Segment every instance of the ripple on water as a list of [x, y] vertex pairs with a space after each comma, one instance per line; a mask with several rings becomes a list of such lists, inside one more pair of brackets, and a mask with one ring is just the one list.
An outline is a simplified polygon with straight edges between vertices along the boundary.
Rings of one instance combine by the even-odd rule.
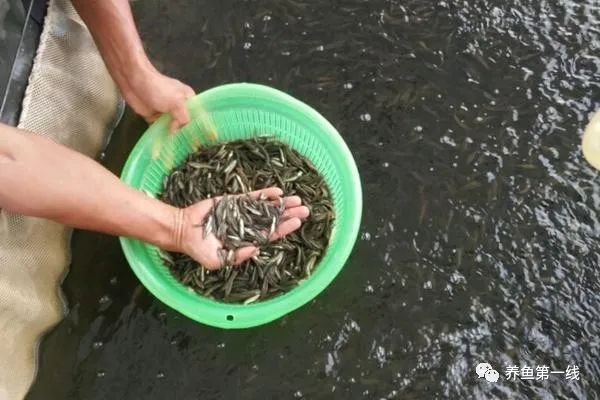
[[[201, 1], [165, 2], [150, 0], [133, 3], [137, 21], [151, 56], [168, 73], [184, 80], [198, 90], [233, 81], [259, 81], [287, 91], [316, 108], [340, 130], [359, 166], [365, 200], [361, 238], [341, 275], [317, 300], [280, 321], [261, 328], [231, 333], [200, 326], [166, 309], [143, 290], [125, 265], [117, 241], [101, 251], [96, 237], [77, 232], [71, 273], [65, 284], [72, 314], [43, 343], [39, 378], [29, 398], [107, 397], [164, 398], [354, 398], [502, 398], [599, 398], [600, 361], [600, 186], [597, 173], [584, 162], [579, 148], [582, 129], [600, 101], [600, 7], [595, 0], [367, 1], [279, 1], [216, 3], [209, 8]], [[546, 380], [506, 380], [504, 368], [544, 365], [563, 371], [570, 363], [580, 366], [581, 380], [568, 380], [557, 374]], [[476, 377], [474, 367], [485, 360], [501, 373], [495, 384]], [[106, 154], [113, 170], [121, 170], [122, 162], [111, 161], [111, 152], [125, 154], [129, 148], [110, 148]], [[208, 19], [206, 29], [196, 29], [198, 14]], [[103, 341], [102, 351], [89, 352], [90, 342]], [[100, 366], [112, 372], [95, 383]], [[170, 21], [167, 33], [157, 21]], [[97, 301], [110, 292], [110, 302]], [[151, 380], [157, 370], [166, 376]], [[215, 68], [201, 68], [214, 60]], [[87, 252], [76, 250], [87, 243]]]

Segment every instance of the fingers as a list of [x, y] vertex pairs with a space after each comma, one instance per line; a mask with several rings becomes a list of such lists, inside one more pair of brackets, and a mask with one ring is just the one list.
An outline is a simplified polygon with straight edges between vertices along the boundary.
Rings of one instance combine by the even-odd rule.
[[259, 253], [259, 249], [257, 247], [253, 246], [245, 246], [247, 247], [242, 247], [236, 250], [235, 255], [235, 260], [234, 265], [238, 265], [251, 258]]
[[310, 211], [306, 206], [302, 206], [302, 199], [298, 196], [288, 196], [283, 199], [285, 210], [282, 215], [283, 220], [296, 217], [302, 220], [308, 218]]
[[[233, 252], [233, 259], [228, 259], [230, 251], [223, 250], [223, 248], [219, 246], [213, 256], [207, 258], [209, 259], [198, 259], [198, 260], [202, 266], [209, 270], [217, 270], [229, 265], [238, 265], [259, 254], [259, 249], [254, 246], [246, 246], [238, 249]], [[224, 256], [219, 255], [220, 252], [224, 252]]]
[[[303, 220], [309, 217], [310, 213], [309, 209], [306, 206], [302, 206], [302, 199], [298, 196], [283, 197], [283, 199], [285, 210], [282, 215], [282, 219], [298, 218]], [[269, 188], [267, 189], [261, 190], [248, 193], [251, 197], [255, 199], [259, 197], [262, 192], [269, 198], [280, 198], [282, 191], [278, 188]], [[223, 196], [217, 196], [212, 199], [214, 204], [220, 200]], [[279, 206], [279, 200], [274, 200], [275, 204]]]
[[291, 233], [300, 228], [301, 224], [300, 218], [294, 217], [280, 223], [276, 230], [269, 238], [270, 241], [274, 241], [279, 239]]
[[195, 95], [195, 91], [189, 86], [187, 85], [183, 85], [183, 89], [186, 100], [194, 96]]
[[152, 123], [161, 116], [161, 113], [156, 113], [149, 116], [143, 118], [145, 119], [148, 124]]
[[[258, 199], [261, 194], [263, 194], [268, 198], [273, 200], [273, 204], [279, 206], [279, 199], [283, 195], [283, 191], [276, 187], [272, 187], [247, 193], [252, 199]], [[300, 207], [302, 204], [302, 199], [298, 196], [289, 196], [283, 198], [284, 205], [286, 209]], [[213, 201], [218, 201], [224, 196], [215, 196]], [[236, 196], [242, 195], [244, 194], [236, 194]], [[308, 214], [305, 215], [308, 216]]]
[[292, 218], [298, 218], [302, 220], [308, 218], [309, 214], [310, 214], [309, 209], [305, 206], [298, 206], [296, 207], [288, 208], [283, 212], [282, 217], [284, 220]]
[[[275, 241], [299, 229], [301, 225], [301, 220], [307, 218], [309, 215], [309, 209], [305, 206], [296, 206], [298, 207], [287, 208], [283, 215], [285, 221], [281, 222], [274, 233], [269, 238], [270, 241]], [[259, 248], [255, 246], [246, 246], [235, 250], [235, 253], [233, 265], [238, 265], [259, 254]], [[206, 268], [213, 269], [218, 269], [222, 267], [223, 259], [219, 261], [215, 261], [214, 265], [211, 263], [204, 264]], [[293, 203], [295, 205], [295, 199]]]
[[289, 196], [282, 199], [284, 200], [284, 204], [286, 209], [289, 208], [297, 207], [302, 205], [302, 201], [300, 197], [298, 196]]
[[283, 192], [280, 188], [276, 187], [271, 187], [264, 189], [255, 191], [248, 193], [249, 196], [254, 199], [258, 199], [261, 194], [264, 194], [267, 198], [274, 199], [275, 199], [282, 196]]
[[175, 132], [190, 122], [190, 117], [189, 112], [185, 103], [185, 101], [181, 101], [179, 105], [171, 111], [171, 120], [169, 124], [169, 130], [171, 134]]
[[[260, 195], [264, 193], [267, 198], [273, 199], [281, 197], [283, 193], [282, 190], [276, 187], [272, 187], [263, 189], [247, 193], [247, 195], [254, 199], [258, 199]], [[216, 196], [212, 198], [214, 204], [222, 199], [223, 195], [221, 196]], [[245, 194], [233, 194], [232, 196], [242, 196]]]
[[194, 90], [189, 86], [181, 83], [181, 88], [182, 98], [179, 99], [176, 105], [176, 107], [171, 110], [171, 120], [169, 125], [169, 129], [170, 133], [173, 133], [189, 123], [191, 119], [186, 103], [186, 100], [194, 96], [195, 94]]

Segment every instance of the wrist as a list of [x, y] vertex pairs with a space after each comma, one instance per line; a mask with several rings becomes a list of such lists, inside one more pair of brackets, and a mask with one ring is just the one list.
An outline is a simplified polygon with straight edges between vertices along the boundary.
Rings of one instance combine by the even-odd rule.
[[173, 222], [170, 235], [170, 243], [173, 247], [172, 251], [184, 252], [183, 245], [184, 240], [183, 238], [184, 234], [185, 220], [185, 209], [173, 207], [174, 208], [173, 215]]
[[164, 250], [178, 252], [182, 252], [183, 213], [183, 209], [178, 208], [153, 199], [156, 207], [148, 208], [148, 210], [152, 210], [149, 215], [151, 221], [151, 227], [143, 228], [147, 231], [139, 238], [153, 244]]
[[158, 72], [144, 53], [142, 52], [141, 54], [133, 55], [129, 61], [121, 64], [117, 67], [119, 70], [116, 80], [125, 100], [130, 101], [130, 99], [136, 96], [141, 86], [148, 85], [148, 82], [152, 81], [154, 75]]

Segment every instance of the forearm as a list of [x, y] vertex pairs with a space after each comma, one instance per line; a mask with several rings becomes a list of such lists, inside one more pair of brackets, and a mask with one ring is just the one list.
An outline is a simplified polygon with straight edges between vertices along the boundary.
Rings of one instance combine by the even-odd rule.
[[132, 237], [155, 244], [165, 249], [174, 250], [177, 245], [177, 234], [180, 211], [129, 187], [95, 161], [76, 152], [40, 136], [0, 124], [0, 208], [27, 215], [47, 218], [63, 224], [78, 228], [94, 230], [110, 234]]
[[145, 118], [147, 122], [152, 122], [162, 114], [168, 112], [171, 116], [169, 131], [174, 132], [190, 122], [190, 117], [186, 105], [186, 100], [194, 95], [194, 90], [190, 87], [175, 79], [162, 75], [150, 62], [145, 52], [134, 22], [130, 6], [127, 0], [72, 0], [78, 12], [90, 30], [111, 75], [119, 87], [124, 98], [130, 107], [138, 114]]
[[136, 28], [128, 0], [72, 0], [76, 9], [88, 27], [97, 45], [111, 75], [118, 85], [125, 96], [134, 89], [130, 88], [137, 84], [136, 79], [143, 79], [145, 72], [154, 72], [155, 70], [147, 56]]

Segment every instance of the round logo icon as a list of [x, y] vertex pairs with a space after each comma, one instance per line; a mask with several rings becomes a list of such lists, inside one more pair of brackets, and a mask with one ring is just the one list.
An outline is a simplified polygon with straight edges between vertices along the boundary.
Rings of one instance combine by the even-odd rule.
[[496, 370], [492, 369], [486, 372], [484, 376], [485, 376], [485, 379], [489, 382], [497, 382], [499, 378], [499, 374]]
[[479, 378], [480, 378], [484, 377], [485, 373], [490, 370], [493, 370], [492, 366], [488, 363], [479, 363], [476, 367], [476, 372]]
[[479, 363], [476, 367], [476, 374], [477, 374], [479, 378], [484, 378], [489, 382], [497, 382], [499, 378], [499, 373], [495, 370], [493, 368], [489, 363]]

